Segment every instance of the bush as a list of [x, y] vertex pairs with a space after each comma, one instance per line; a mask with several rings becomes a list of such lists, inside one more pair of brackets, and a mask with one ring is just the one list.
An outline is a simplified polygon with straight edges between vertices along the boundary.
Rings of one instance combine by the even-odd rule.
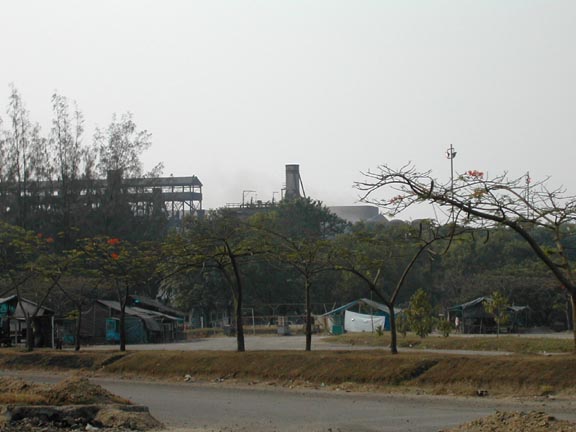
[[449, 320], [443, 319], [439, 319], [436, 326], [438, 331], [441, 332], [444, 337], [448, 337], [450, 334], [453, 328], [452, 324]]
[[428, 294], [422, 289], [418, 289], [410, 299], [410, 303], [408, 308], [405, 312], [408, 323], [410, 327], [416, 334], [422, 338], [426, 337], [427, 335], [431, 333], [434, 323], [432, 313], [432, 306], [430, 302]]

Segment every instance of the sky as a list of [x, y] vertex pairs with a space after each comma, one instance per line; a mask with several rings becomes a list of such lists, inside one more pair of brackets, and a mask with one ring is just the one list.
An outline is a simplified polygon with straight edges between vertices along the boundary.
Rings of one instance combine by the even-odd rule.
[[[20, 91], [32, 116], [48, 134], [51, 116], [50, 97], [55, 91], [77, 102], [86, 119], [86, 142], [91, 141], [95, 126], [105, 127], [116, 113], [132, 112], [138, 127], [152, 133], [153, 147], [142, 157], [147, 170], [164, 161], [164, 175], [197, 175], [204, 185], [204, 209], [241, 202], [243, 197], [270, 201], [284, 185], [285, 164], [299, 164], [306, 194], [329, 205], [357, 205], [360, 196], [353, 183], [364, 179], [362, 173], [384, 164], [399, 168], [408, 162], [447, 181], [451, 166], [444, 153], [451, 144], [456, 149], [455, 172], [476, 169], [495, 176], [506, 171], [517, 177], [529, 171], [534, 180], [550, 176], [552, 186], [564, 186], [576, 196], [576, 24], [576, 2], [572, 0], [271, 0], [64, 1], [24, 0], [0, 2], [0, 117], [5, 117], [10, 82]], [[406, 219], [421, 216], [408, 212]]]

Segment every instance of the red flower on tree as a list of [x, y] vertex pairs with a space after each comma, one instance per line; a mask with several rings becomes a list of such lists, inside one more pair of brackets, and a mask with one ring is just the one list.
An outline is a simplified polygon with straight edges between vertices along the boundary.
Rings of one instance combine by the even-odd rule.
[[111, 238], [107, 240], [108, 245], [114, 246], [120, 244], [120, 239], [116, 238]]
[[49, 236], [51, 237], [47, 237], [46, 240], [46, 242], [50, 244], [53, 243], [55, 242], [53, 241], [55, 241], [53, 237]]
[[119, 253], [114, 252], [110, 255], [113, 260], [118, 260], [120, 256]]
[[483, 178], [484, 174], [483, 172], [476, 170], [469, 170], [467, 173], [467, 175], [474, 178], [479, 179]]

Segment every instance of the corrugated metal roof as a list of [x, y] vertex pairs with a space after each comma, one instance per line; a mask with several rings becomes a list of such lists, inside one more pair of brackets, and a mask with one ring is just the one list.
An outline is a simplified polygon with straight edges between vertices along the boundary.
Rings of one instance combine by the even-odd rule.
[[160, 312], [180, 316], [185, 318], [187, 314], [169, 306], [155, 299], [143, 296], [137, 295], [133, 295], [129, 296], [134, 300], [135, 303], [139, 303], [153, 307], [158, 309]]
[[[15, 312], [12, 316], [15, 318], [25, 318], [25, 314], [29, 315], [33, 315], [38, 307], [37, 303], [27, 299], [21, 298], [17, 303]], [[54, 311], [46, 306], [41, 306], [35, 316], [53, 315]], [[18, 298], [17, 294], [4, 298], [0, 298], [0, 304], [9, 302], [14, 300]]]
[[[353, 307], [358, 304], [363, 304], [372, 308], [372, 309], [379, 310], [388, 314], [390, 313], [388, 306], [384, 304], [365, 298], [360, 299], [356, 300], [337, 308], [322, 315], [320, 317], [331, 315], [347, 310]], [[395, 313], [399, 313], [403, 310], [400, 308], [394, 308]]]
[[332, 310], [320, 316], [321, 317], [329, 315], [335, 314], [344, 310], [346, 310], [352, 307], [357, 304], [360, 301], [356, 300], [347, 304]]
[[150, 310], [137, 307], [131, 307], [131, 309], [137, 311], [141, 313], [159, 317], [166, 318], [173, 321], [182, 321], [182, 318], [178, 317], [175, 317], [161, 312], [155, 311]]
[[[493, 302], [492, 297], [486, 296], [482, 296], [475, 299], [465, 303], [451, 307], [447, 311], [454, 311], [463, 310], [467, 308], [475, 306], [481, 303], [488, 302]], [[507, 309], [514, 312], [517, 312], [528, 309], [530, 308], [527, 306], [520, 306], [512, 305], [510, 306], [506, 306]]]
[[482, 296], [468, 302], [458, 305], [453, 306], [448, 309], [449, 311], [453, 311], [465, 309], [476, 305], [485, 301], [491, 301], [493, 300], [489, 297]]
[[[153, 316], [147, 313], [140, 312], [131, 307], [126, 306], [125, 309], [125, 313], [131, 316], [135, 316], [143, 320], [148, 330], [155, 331], [161, 331], [161, 327], [159, 323], [155, 321]], [[98, 300], [96, 301], [116, 311], [121, 312], [121, 307], [119, 301], [103, 300]]]
[[18, 296], [15, 295], [11, 295], [11, 296], [3, 298], [0, 298], [0, 303], [4, 303], [12, 300]]

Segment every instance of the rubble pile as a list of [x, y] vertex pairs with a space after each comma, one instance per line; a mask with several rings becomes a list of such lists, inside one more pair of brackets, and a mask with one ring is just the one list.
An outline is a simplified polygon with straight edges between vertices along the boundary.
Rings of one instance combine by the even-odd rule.
[[113, 394], [98, 385], [92, 384], [87, 378], [81, 377], [71, 377], [51, 387], [46, 395], [50, 405], [64, 405], [107, 404], [122, 404], [129, 405], [131, 402]]
[[528, 413], [520, 412], [497, 412], [490, 416], [475, 420], [471, 422], [449, 429], [442, 432], [546, 432], [552, 431], [559, 432], [576, 432], [576, 423], [557, 419], [543, 412], [532, 411]]
[[[81, 377], [73, 377], [53, 386], [42, 384], [30, 384], [16, 378], [0, 378], [0, 384], [4, 388], [5, 403], [0, 406], [0, 432], [59, 432], [85, 430], [101, 430], [105, 432], [143, 431], [162, 428], [162, 424], [151, 416], [147, 407], [143, 406], [133, 405], [127, 400], [117, 396]], [[32, 395], [36, 397], [32, 404]]]

